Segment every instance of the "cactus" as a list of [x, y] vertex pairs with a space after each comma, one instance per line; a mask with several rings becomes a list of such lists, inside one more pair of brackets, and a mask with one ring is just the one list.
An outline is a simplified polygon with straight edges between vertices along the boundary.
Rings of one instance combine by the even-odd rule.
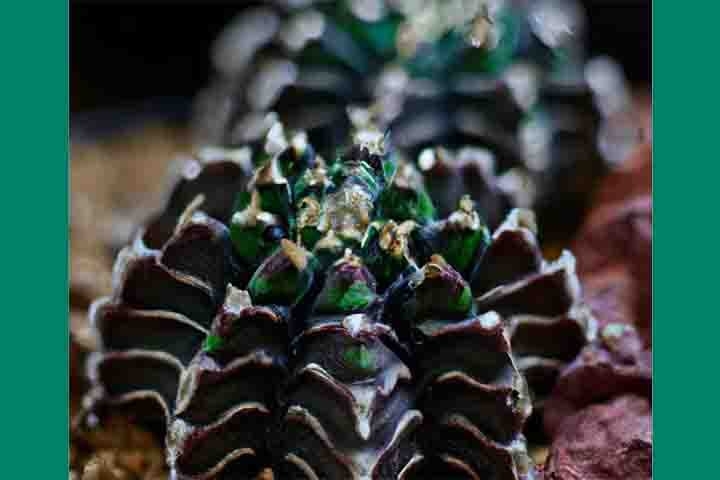
[[[112, 296], [95, 301], [89, 314], [101, 341], [101, 351], [90, 357], [89, 370], [93, 386], [88, 401], [94, 408], [124, 406], [139, 418], [166, 426], [167, 462], [177, 478], [251, 478], [268, 467], [282, 479], [392, 479], [461, 478], [532, 479], [534, 470], [525, 448], [523, 427], [533, 407], [525, 376], [556, 367], [571, 357], [572, 346], [558, 339], [566, 334], [581, 344], [588, 331], [579, 319], [578, 286], [569, 252], [557, 262], [545, 263], [537, 246], [533, 214], [515, 209], [492, 235], [469, 196], [462, 197], [451, 215], [439, 217], [420, 171], [397, 156], [387, 134], [366, 124], [355, 127], [350, 144], [329, 163], [319, 156], [301, 132], [287, 136], [279, 122], [269, 130], [265, 148], [204, 152], [202, 161], [192, 161], [166, 205], [117, 257]], [[178, 217], [174, 229], [167, 228], [171, 217]]]

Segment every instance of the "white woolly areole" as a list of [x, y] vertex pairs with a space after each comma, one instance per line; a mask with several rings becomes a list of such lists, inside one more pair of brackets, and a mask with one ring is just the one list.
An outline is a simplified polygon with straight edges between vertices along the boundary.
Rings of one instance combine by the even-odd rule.
[[343, 319], [343, 327], [354, 337], [365, 331], [369, 331], [370, 327], [371, 327], [369, 319], [366, 314], [360, 313], [349, 315]]
[[236, 288], [229, 283], [227, 286], [225, 300], [223, 306], [224, 309], [233, 314], [237, 315], [244, 309], [252, 306], [252, 301], [249, 292]]
[[482, 327], [488, 329], [495, 328], [500, 324], [501, 320], [500, 316], [494, 311], [490, 311], [478, 317], [479, 320]]
[[532, 210], [516, 208], [509, 213], [505, 220], [497, 229], [494, 233], [492, 237], [497, 238], [499, 234], [507, 230], [511, 230], [524, 229], [528, 231], [533, 235], [537, 235], [538, 230], [535, 213]]

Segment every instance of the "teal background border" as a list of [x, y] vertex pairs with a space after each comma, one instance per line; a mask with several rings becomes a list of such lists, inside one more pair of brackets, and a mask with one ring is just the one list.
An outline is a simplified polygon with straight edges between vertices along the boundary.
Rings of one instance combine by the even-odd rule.
[[[0, 48], [3, 54], [0, 122], [3, 186], [0, 192], [3, 207], [2, 228], [3, 289], [1, 410], [3, 419], [2, 478], [67, 479], [68, 377], [67, 373], [68, 163], [68, 47], [67, 2], [4, 2], [0, 8]], [[717, 47], [720, 43], [720, 5], [710, 2], [655, 2], [653, 8], [654, 263], [654, 476], [655, 480], [715, 478], [717, 474], [714, 461], [720, 457], [716, 440], [720, 421], [715, 400], [720, 332], [720, 321], [714, 301], [718, 298], [717, 216], [719, 165], [718, 157], [720, 90]]]
[[667, 480], [719, 478], [716, 463], [720, 458], [718, 438], [720, 423], [717, 401], [720, 342], [720, 317], [716, 302], [720, 297], [718, 250], [718, 217], [720, 166], [719, 149], [720, 67], [717, 62], [720, 43], [720, 4], [713, 2], [677, 2], [655, 1], [653, 5], [653, 63], [654, 233], [653, 237], [654, 327], [654, 386], [653, 403], [654, 425], [654, 480]]
[[0, 141], [2, 225], [0, 229], [2, 268], [2, 326], [0, 354], [0, 413], [3, 425], [0, 479], [68, 479], [68, 289], [68, 5], [66, 1], [56, 1], [3, 2], [0, 6], [0, 47], [2, 62], [0, 69]]

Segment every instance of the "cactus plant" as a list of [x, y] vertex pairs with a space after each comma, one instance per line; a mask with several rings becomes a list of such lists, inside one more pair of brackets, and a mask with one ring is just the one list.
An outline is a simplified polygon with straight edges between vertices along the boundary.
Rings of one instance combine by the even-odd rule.
[[537, 246], [533, 214], [516, 209], [493, 234], [483, 222], [469, 196], [462, 197], [451, 215], [439, 217], [419, 171], [396, 155], [387, 135], [365, 123], [354, 128], [351, 144], [329, 163], [316, 153], [303, 132], [286, 136], [282, 123], [271, 127], [264, 149], [206, 150], [189, 164], [165, 206], [117, 257], [112, 296], [95, 301], [89, 315], [101, 341], [101, 351], [92, 356], [88, 366], [93, 386], [88, 401], [94, 408], [124, 406], [137, 417], [166, 426], [167, 462], [178, 478], [251, 478], [267, 467], [282, 479], [395, 479], [450, 478], [532, 479], [534, 474], [522, 431], [531, 410], [531, 395], [522, 372], [544, 378], [582, 346], [587, 330], [578, 313], [578, 286], [569, 252], [556, 262], [544, 262]]

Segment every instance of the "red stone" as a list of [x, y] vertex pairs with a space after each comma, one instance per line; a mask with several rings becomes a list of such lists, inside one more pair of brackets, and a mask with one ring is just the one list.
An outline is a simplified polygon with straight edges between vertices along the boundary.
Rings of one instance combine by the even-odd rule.
[[559, 376], [555, 387], [545, 404], [543, 421], [546, 433], [550, 438], [554, 438], [561, 423], [570, 415], [593, 404], [603, 402], [624, 394], [632, 394], [644, 397], [650, 402], [652, 398], [652, 361], [651, 352], [645, 349], [634, 328], [617, 323], [602, 328], [596, 341], [584, 348], [578, 356]]
[[552, 445], [543, 476], [544, 480], [644, 480], [652, 478], [652, 428], [650, 404], [645, 398], [629, 395], [616, 398], [610, 402], [591, 406], [567, 418], [562, 422], [557, 437]]
[[652, 199], [651, 195], [652, 153], [650, 145], [642, 145], [620, 169], [608, 176], [599, 190], [594, 206], [572, 247], [578, 261], [578, 271], [584, 286], [586, 298], [601, 325], [618, 322], [633, 324], [637, 327], [646, 345], [651, 345], [652, 294], [651, 289], [652, 261]]

